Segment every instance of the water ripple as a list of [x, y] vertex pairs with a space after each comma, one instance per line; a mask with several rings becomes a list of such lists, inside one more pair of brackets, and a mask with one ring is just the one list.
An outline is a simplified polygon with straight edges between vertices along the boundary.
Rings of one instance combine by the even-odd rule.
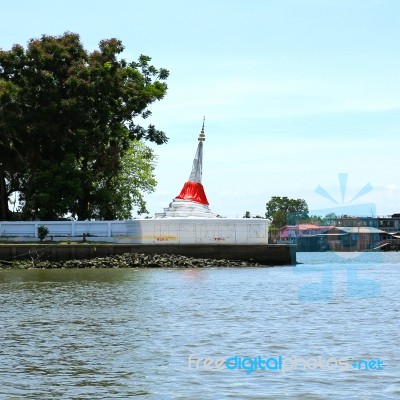
[[[399, 303], [400, 254], [364, 253], [358, 257], [347, 259], [336, 254], [299, 254], [303, 264], [292, 268], [249, 268], [190, 270], [92, 270], [0, 271], [0, 306], [2, 322], [0, 326], [0, 399], [129, 399], [133, 398], [160, 399], [394, 399], [400, 398]], [[338, 358], [349, 357], [351, 362], [382, 359], [385, 367], [380, 370], [358, 370], [298, 369], [283, 371], [210, 370], [202, 366], [189, 365], [189, 355], [195, 358], [263, 357]], [[359, 276], [374, 281], [381, 291], [366, 297], [357, 297], [357, 292], [348, 292], [348, 274], [349, 268], [356, 268]], [[318, 290], [332, 289], [329, 297], [320, 297], [318, 301], [301, 295], [311, 283]], [[318, 286], [327, 272], [333, 278]]]

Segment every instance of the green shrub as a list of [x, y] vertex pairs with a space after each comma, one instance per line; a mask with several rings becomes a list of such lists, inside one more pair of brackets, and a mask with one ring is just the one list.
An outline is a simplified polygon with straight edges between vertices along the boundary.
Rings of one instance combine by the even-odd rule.
[[41, 242], [43, 241], [48, 234], [49, 233], [49, 229], [47, 227], [43, 226], [39, 226], [37, 229], [38, 233], [38, 236]]

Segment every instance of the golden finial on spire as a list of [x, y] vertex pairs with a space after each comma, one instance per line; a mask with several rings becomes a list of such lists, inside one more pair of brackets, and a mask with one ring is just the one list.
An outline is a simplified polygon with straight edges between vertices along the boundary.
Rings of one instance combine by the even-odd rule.
[[205, 141], [204, 125], [205, 123], [205, 115], [203, 118], [203, 123], [201, 133], [199, 135], [198, 140], [201, 141]]

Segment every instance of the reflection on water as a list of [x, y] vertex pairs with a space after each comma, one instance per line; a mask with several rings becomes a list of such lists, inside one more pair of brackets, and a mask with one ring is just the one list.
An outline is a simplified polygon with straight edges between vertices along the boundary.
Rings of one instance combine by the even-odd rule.
[[[0, 398], [43, 399], [128, 399], [138, 397], [152, 399], [240, 399], [273, 399], [282, 398], [315, 399], [358, 399], [371, 398], [394, 399], [400, 397], [400, 360], [398, 323], [400, 315], [399, 274], [400, 253], [364, 253], [350, 259], [334, 253], [298, 253], [298, 260], [303, 263], [295, 267], [161, 270], [82, 269], [78, 270], [0, 270], [1, 347], [0, 352]], [[364, 371], [295, 370], [282, 374], [277, 371], [254, 371], [251, 375], [239, 370], [223, 371], [188, 368], [189, 355], [196, 357], [272, 356], [313, 357], [342, 357], [379, 359], [384, 361], [384, 370]], [[380, 291], [357, 297], [348, 292], [348, 271], [356, 271], [358, 278], [374, 282]], [[321, 296], [321, 283], [330, 291], [330, 298], [304, 298], [304, 288], [311, 287]]]
[[[114, 269], [96, 269], [96, 272], [92, 269], [54, 269], [31, 269], [29, 270], [2, 270], [0, 276], [0, 283], [8, 282], [35, 282], [48, 283], [53, 282], [57, 283], [72, 282], [79, 282], [81, 283], [86, 281], [95, 282], [119, 282], [127, 279], [131, 280], [132, 275], [131, 270], [125, 269], [119, 269], [117, 274]], [[140, 270], [132, 270], [137, 272]]]

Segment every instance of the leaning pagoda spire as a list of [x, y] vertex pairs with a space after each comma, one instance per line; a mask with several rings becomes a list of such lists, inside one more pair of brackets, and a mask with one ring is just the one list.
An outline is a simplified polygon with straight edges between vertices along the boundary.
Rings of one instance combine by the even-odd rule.
[[204, 126], [205, 120], [204, 116], [202, 128], [198, 138], [198, 145], [196, 153], [193, 162], [191, 173], [188, 181], [184, 185], [179, 195], [176, 197], [177, 199], [193, 201], [205, 205], [209, 205], [202, 183], [203, 152], [203, 144], [205, 140]]
[[184, 184], [180, 194], [173, 199], [168, 208], [164, 208], [164, 212], [160, 213], [156, 213], [155, 218], [215, 218], [218, 216], [212, 213], [209, 207], [209, 203], [202, 184], [203, 154], [203, 149], [205, 138], [204, 125], [205, 127], [205, 117], [204, 117], [201, 131], [198, 137], [198, 144], [189, 178]]

